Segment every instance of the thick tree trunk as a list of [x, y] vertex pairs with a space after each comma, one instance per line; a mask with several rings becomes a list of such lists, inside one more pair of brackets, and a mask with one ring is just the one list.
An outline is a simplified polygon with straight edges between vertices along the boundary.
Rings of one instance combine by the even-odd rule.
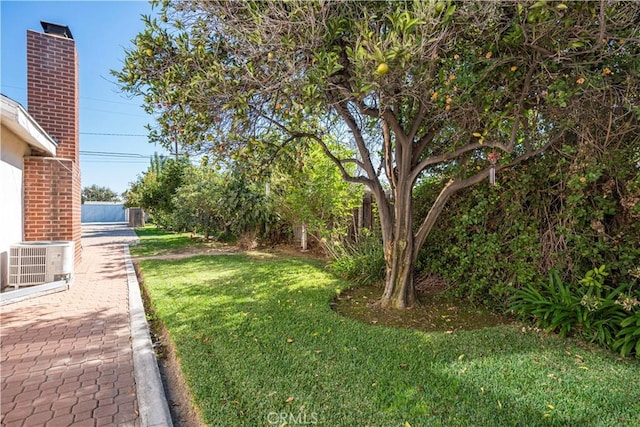
[[385, 289], [379, 305], [384, 308], [409, 308], [417, 302], [413, 279], [414, 244], [411, 187], [406, 180], [400, 179], [395, 193], [394, 216], [395, 221], [389, 227], [392, 231], [383, 236], [385, 263], [386, 261]]
[[398, 240], [389, 244], [385, 245], [386, 272], [385, 279], [385, 287], [383, 295], [380, 301], [381, 308], [407, 308], [413, 306], [417, 301], [413, 278], [413, 254], [412, 245], [405, 240]]

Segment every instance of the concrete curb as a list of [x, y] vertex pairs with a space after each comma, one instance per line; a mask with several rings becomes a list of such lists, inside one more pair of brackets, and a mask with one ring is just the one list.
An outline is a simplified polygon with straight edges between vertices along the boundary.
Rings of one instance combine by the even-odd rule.
[[123, 245], [129, 293], [129, 305], [135, 379], [139, 413], [142, 427], [173, 427], [170, 411], [164, 390], [147, 323], [138, 281], [132, 262], [128, 245]]
[[15, 289], [16, 290], [11, 290], [0, 293], [0, 306], [16, 303], [28, 299], [42, 296], [57, 292], [65, 291], [68, 290], [71, 284], [64, 280], [60, 280], [55, 282]]

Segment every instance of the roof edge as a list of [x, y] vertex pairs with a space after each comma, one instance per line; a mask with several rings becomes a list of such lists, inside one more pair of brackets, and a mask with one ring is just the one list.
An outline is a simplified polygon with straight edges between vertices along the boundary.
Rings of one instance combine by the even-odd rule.
[[1, 112], [0, 116], [2, 125], [7, 127], [28, 144], [33, 147], [43, 151], [47, 154], [52, 156], [56, 156], [57, 143], [55, 139], [47, 133], [25, 109], [21, 104], [0, 93], [1, 99]]

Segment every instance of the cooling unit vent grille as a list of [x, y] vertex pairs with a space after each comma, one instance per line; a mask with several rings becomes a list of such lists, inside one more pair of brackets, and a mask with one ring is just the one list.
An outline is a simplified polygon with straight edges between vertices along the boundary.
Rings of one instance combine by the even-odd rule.
[[70, 281], [73, 272], [74, 256], [74, 241], [51, 241], [49, 242], [25, 242], [10, 246], [9, 267], [9, 285], [16, 287], [42, 284], [62, 280]]
[[14, 285], [21, 286], [39, 284], [46, 282], [47, 258], [47, 247], [11, 247], [10, 252], [10, 285]]

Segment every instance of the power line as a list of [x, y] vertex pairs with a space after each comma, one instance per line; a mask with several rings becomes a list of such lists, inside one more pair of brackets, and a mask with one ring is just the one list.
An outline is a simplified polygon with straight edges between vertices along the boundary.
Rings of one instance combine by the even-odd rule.
[[113, 157], [136, 158], [142, 158], [146, 159], [150, 157], [150, 155], [146, 155], [137, 153], [113, 152], [101, 151], [80, 150], [81, 155], [97, 157]]
[[[154, 116], [148, 114], [144, 114], [128, 113], [120, 111], [115, 111], [99, 109], [86, 107], [81, 107], [79, 112], [86, 111], [90, 111], [110, 114], [131, 116], [138, 117], [142, 117], [149, 118]], [[104, 100], [100, 100], [100, 101], [104, 102], [108, 102], [127, 105], [134, 106], [133, 104], [121, 102]], [[147, 136], [145, 135], [126, 135], [129, 136]], [[6, 87], [14, 87], [16, 86], [4, 85]], [[96, 98], [89, 98], [92, 99], [98, 100], [100, 99]], [[141, 108], [138, 104], [137, 108]]]
[[149, 164], [149, 162], [147, 161], [124, 160], [82, 160], [82, 163], [92, 163], [109, 164], [113, 163], [118, 164]]
[[[149, 161], [153, 155], [148, 155], [137, 153], [115, 152], [103, 151], [80, 150], [81, 160], [84, 163], [103, 163], [126, 164], [149, 164]], [[170, 152], [169, 155], [160, 154], [160, 157], [166, 159], [175, 154], [176, 153]], [[190, 160], [194, 161], [197, 160], [195, 157]]]
[[133, 105], [133, 104], [129, 102], [119, 101], [115, 101], [97, 98], [89, 97], [80, 97], [80, 99], [83, 99], [92, 100], [110, 103], [128, 105]]
[[146, 137], [149, 135], [143, 134], [137, 134], [117, 133], [111, 133], [91, 132], [78, 132], [82, 135], [91, 135], [108, 136], [112, 136], [133, 137]]
[[85, 108], [81, 108], [81, 111], [92, 111], [106, 113], [111, 114], [122, 115], [140, 117], [147, 117], [150, 115], [136, 114], [127, 113], [125, 112], [113, 111], [98, 109], [83, 107]]
[[[83, 99], [92, 100], [110, 103], [128, 105], [133, 105], [133, 104], [129, 102], [119, 101], [115, 101], [97, 98], [89, 97], [85, 97], [81, 96], [80, 99]], [[13, 85], [3, 84], [1, 85], [4, 87], [25, 90], [28, 88]]]

